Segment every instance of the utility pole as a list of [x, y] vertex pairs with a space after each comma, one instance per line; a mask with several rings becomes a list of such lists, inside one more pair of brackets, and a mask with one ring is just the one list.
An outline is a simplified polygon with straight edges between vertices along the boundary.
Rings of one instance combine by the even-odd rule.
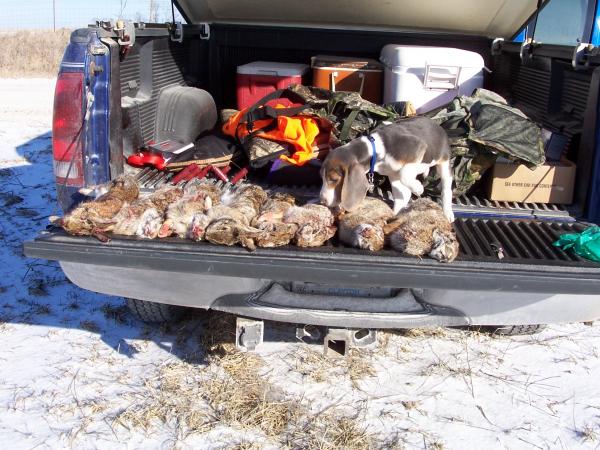
[[52, 0], [53, 10], [53, 31], [56, 31], [56, 7], [55, 0]]

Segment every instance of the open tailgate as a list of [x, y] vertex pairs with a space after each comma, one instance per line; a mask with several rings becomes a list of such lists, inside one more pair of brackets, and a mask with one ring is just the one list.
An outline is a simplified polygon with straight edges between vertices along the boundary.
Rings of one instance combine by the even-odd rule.
[[562, 233], [581, 231], [585, 225], [575, 222], [472, 218], [458, 218], [455, 225], [462, 252], [456, 261], [446, 264], [427, 258], [421, 259], [403, 256], [390, 250], [372, 253], [333, 244], [318, 248], [285, 247], [276, 249], [257, 249], [254, 253], [240, 247], [217, 246], [207, 243], [197, 243], [173, 238], [151, 241], [132, 238], [119, 238], [104, 244], [92, 238], [69, 236], [59, 229], [53, 229], [24, 244], [24, 253], [29, 257], [86, 264], [159, 270], [184, 273], [267, 279], [281, 281], [306, 281], [329, 284], [497, 291], [589, 294], [600, 293], [600, 265], [553, 247], [551, 243]]

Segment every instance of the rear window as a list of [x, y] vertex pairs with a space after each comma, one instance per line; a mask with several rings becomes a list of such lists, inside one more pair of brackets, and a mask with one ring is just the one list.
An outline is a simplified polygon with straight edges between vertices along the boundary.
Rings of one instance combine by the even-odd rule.
[[588, 5], [588, 0], [551, 0], [547, 6], [543, 8], [539, 15], [535, 31], [535, 40], [542, 43], [565, 45], [576, 45], [578, 40], [582, 40], [582, 34], [584, 29]]
[[579, 41], [587, 42], [587, 38], [583, 38], [583, 36], [589, 4], [595, 0], [551, 0], [539, 13], [535, 30], [534, 28], [534, 19], [514, 38], [514, 41], [522, 42], [533, 33], [535, 41], [546, 44], [567, 45], [575, 46]]

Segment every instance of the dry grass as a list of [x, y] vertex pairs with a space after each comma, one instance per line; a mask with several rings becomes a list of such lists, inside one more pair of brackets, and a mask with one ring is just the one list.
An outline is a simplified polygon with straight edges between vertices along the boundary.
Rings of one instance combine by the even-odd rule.
[[218, 358], [235, 352], [236, 316], [217, 312], [210, 312], [207, 323], [200, 337], [200, 343], [207, 354], [213, 358]]
[[425, 337], [445, 337], [447, 334], [447, 330], [441, 327], [434, 328], [419, 328], [405, 329], [396, 331], [397, 334], [408, 337], [412, 338]]
[[[173, 362], [160, 368], [157, 375], [147, 381], [130, 406], [116, 417], [116, 422], [130, 429], [136, 428], [150, 431], [155, 425], [168, 424], [175, 430], [179, 440], [193, 433], [206, 433], [218, 425], [251, 431], [259, 431], [268, 439], [283, 448], [310, 448], [326, 450], [342, 448], [352, 450], [375, 448], [376, 439], [355, 419], [344, 416], [334, 408], [313, 414], [300, 398], [294, 398], [272, 384], [266, 374], [263, 360], [255, 354], [238, 352], [235, 348], [235, 318], [226, 314], [212, 313], [200, 338], [205, 351], [204, 360], [209, 366], [204, 366], [182, 361]], [[361, 377], [372, 374], [372, 370], [361, 362], [355, 361], [348, 365], [349, 376]], [[256, 443], [241, 442], [234, 448], [247, 449], [255, 448]], [[332, 361], [322, 358], [324, 363]], [[317, 358], [311, 357], [316, 365]]]
[[[203, 395], [216, 418], [220, 422], [245, 429], [259, 429], [268, 437], [277, 437], [284, 433], [290, 424], [295, 421], [301, 412], [298, 404], [287, 397], [256, 372], [252, 373], [244, 363], [243, 357], [235, 365], [235, 371], [241, 374], [246, 371], [247, 375], [240, 377], [218, 377], [212, 378], [205, 383]], [[235, 364], [230, 362], [230, 367]]]
[[[276, 437], [283, 433], [296, 413], [296, 404], [286, 399], [255, 371], [256, 362], [239, 354], [234, 357], [224, 359], [225, 366], [211, 366], [209, 373], [203, 373], [199, 367], [185, 362], [176, 362], [163, 367], [156, 378], [148, 381], [143, 392], [134, 404], [118, 415], [117, 422], [129, 429], [140, 428], [147, 431], [157, 424], [168, 424], [176, 428], [178, 438], [184, 438], [190, 434], [207, 432], [219, 424], [245, 429], [258, 429], [270, 437]], [[217, 373], [220, 368], [226, 369], [220, 374]]]
[[128, 308], [125, 305], [115, 306], [107, 303], [101, 307], [101, 310], [106, 318], [106, 319], [113, 320], [119, 324], [123, 324], [127, 323], [127, 319], [129, 314]]
[[366, 350], [351, 349], [349, 355], [345, 358], [338, 359], [326, 358], [322, 352], [313, 350], [307, 347], [301, 346], [290, 355], [292, 366], [294, 370], [311, 380], [318, 383], [326, 382], [339, 375], [340, 372], [349, 379], [354, 387], [357, 387], [357, 383], [364, 379], [375, 375], [376, 371], [372, 364], [372, 355]]
[[194, 366], [181, 361], [163, 366], [155, 378], [147, 380], [144, 391], [131, 406], [117, 416], [116, 422], [129, 429], [140, 428], [146, 431], [151, 429], [156, 423], [173, 425], [177, 430], [178, 437], [182, 438], [189, 434], [208, 431], [211, 427], [213, 420], [209, 415], [205, 404], [201, 397], [201, 383], [198, 369]]
[[593, 427], [588, 424], [587, 423], [584, 427], [576, 431], [577, 436], [584, 442], [594, 442], [598, 440], [598, 434]]
[[335, 410], [329, 412], [308, 417], [303, 426], [295, 428], [290, 435], [290, 438], [286, 445], [292, 448], [327, 450], [335, 450], [339, 449], [352, 450], [365, 450], [379, 447], [375, 438], [371, 433], [354, 418], [344, 417], [337, 414]]
[[451, 365], [448, 361], [443, 361], [441, 359], [430, 364], [423, 369], [420, 374], [422, 376], [467, 376], [469, 377], [473, 375], [473, 371], [470, 367], [466, 366], [455, 366]]
[[0, 321], [0, 333], [5, 333], [13, 331], [15, 328], [12, 326], [4, 322]]
[[297, 404], [284, 397], [283, 393], [275, 389], [265, 377], [259, 374], [264, 362], [256, 354], [236, 352], [234, 344], [235, 328], [235, 318], [221, 314], [212, 314], [201, 338], [210, 364], [206, 370], [194, 364], [180, 361], [167, 365], [160, 370], [158, 376], [146, 382], [145, 391], [132, 406], [118, 416], [117, 421], [128, 428], [150, 429], [155, 421], [165, 424], [175, 424], [180, 438], [193, 433], [204, 433], [218, 424], [262, 431], [266, 436], [276, 437], [282, 434], [297, 415]]
[[250, 442], [240, 442], [242, 443], [235, 444], [231, 446], [226, 446], [227, 450], [259, 450], [264, 447], [263, 446], [259, 444]]
[[401, 403], [406, 410], [412, 410], [417, 409], [420, 403], [419, 401], [412, 401], [408, 400], [410, 401], [401, 401]]
[[2, 50], [0, 54], [0, 77], [35, 77], [56, 76], [60, 62], [69, 39], [71, 31], [67, 29], [60, 29], [56, 31], [48, 30], [23, 30], [12, 33], [6, 33], [2, 35]]
[[90, 332], [95, 333], [99, 333], [100, 331], [100, 327], [93, 321], [89, 320], [85, 320], [80, 322], [79, 326], [83, 329]]
[[266, 436], [275, 437], [283, 433], [289, 425], [299, 415], [299, 408], [296, 403], [286, 398], [282, 392], [274, 388], [260, 372], [263, 367], [263, 360], [254, 353], [240, 353], [235, 348], [235, 316], [219, 313], [211, 313], [201, 340], [211, 366], [213, 376], [205, 382], [203, 397], [210, 407], [218, 421], [244, 428], [259, 428]]

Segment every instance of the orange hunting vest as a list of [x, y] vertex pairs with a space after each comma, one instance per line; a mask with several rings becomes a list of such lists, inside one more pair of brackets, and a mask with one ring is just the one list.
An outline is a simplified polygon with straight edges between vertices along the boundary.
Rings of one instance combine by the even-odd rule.
[[[267, 127], [272, 124], [274, 120], [278, 121], [276, 126], [258, 133], [254, 136], [274, 141], [291, 144], [294, 148], [294, 152], [290, 157], [283, 155], [280, 158], [292, 164], [300, 166], [304, 165], [308, 161], [317, 157], [317, 152], [314, 151], [315, 139], [320, 131], [317, 121], [313, 118], [309, 116], [296, 116], [290, 117], [284, 116], [280, 116], [275, 119], [271, 118], [258, 120], [253, 123], [253, 129], [259, 129]], [[228, 120], [223, 126], [222, 133], [235, 138], [242, 138], [248, 135], [249, 131], [246, 123], [239, 124], [240, 119], [247, 110], [242, 110], [237, 113]], [[277, 104], [276, 108], [283, 108], [283, 106]]]

